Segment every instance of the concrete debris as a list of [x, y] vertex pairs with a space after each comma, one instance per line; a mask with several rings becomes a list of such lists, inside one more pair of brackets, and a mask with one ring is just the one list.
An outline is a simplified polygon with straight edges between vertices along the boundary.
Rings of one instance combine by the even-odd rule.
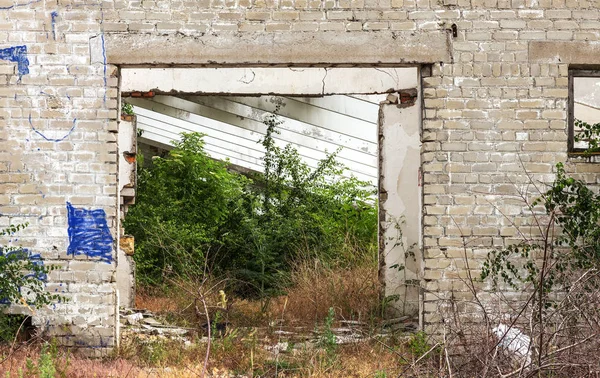
[[151, 317], [147, 317], [149, 318], [142, 318], [141, 322], [143, 323], [151, 326], [160, 327], [162, 324], [155, 319]]
[[359, 321], [351, 320], [340, 320], [340, 324], [342, 325], [349, 326], [366, 326], [367, 324], [367, 323]]
[[138, 336], [143, 335], [149, 336], [147, 335], [157, 336], [163, 338], [175, 339], [190, 342], [185, 336], [190, 336], [190, 329], [169, 325], [157, 320], [155, 315], [145, 310], [127, 309], [129, 310], [121, 310], [121, 324], [123, 336], [136, 335]]
[[[142, 310], [121, 310], [121, 317], [122, 333], [124, 337], [134, 336], [141, 340], [149, 341], [160, 339], [180, 340], [187, 346], [193, 346], [190, 333], [197, 330], [173, 326], [160, 321], [158, 317], [148, 311]], [[245, 330], [253, 334], [258, 333], [263, 344], [263, 348], [276, 356], [281, 353], [296, 353], [300, 351], [317, 347], [322, 336], [322, 329], [317, 329], [310, 327], [284, 326], [282, 321], [276, 321], [279, 325], [275, 331], [272, 327], [249, 328]], [[342, 320], [339, 327], [330, 328], [334, 335], [336, 344], [341, 345], [358, 343], [369, 340], [373, 335], [369, 330], [369, 326], [364, 322], [348, 320]], [[417, 330], [417, 320], [409, 317], [400, 317], [383, 322], [382, 327], [374, 337], [383, 338], [390, 336], [391, 332], [408, 332]], [[206, 343], [210, 340], [205, 336], [195, 340], [196, 343]], [[216, 337], [225, 337], [226, 331]]]
[[143, 314], [141, 313], [134, 313], [132, 314], [123, 316], [123, 317], [127, 322], [128, 324], [133, 325], [140, 323], [138, 322], [143, 319]]
[[364, 336], [360, 334], [352, 333], [353, 334], [345, 335], [337, 335], [335, 336], [336, 344], [340, 345], [347, 344], [351, 344], [358, 343], [365, 340]]
[[278, 330], [277, 330], [273, 332], [273, 334], [281, 336], [288, 336], [295, 335], [295, 333], [290, 331]]
[[268, 345], [264, 346], [264, 349], [271, 352], [276, 355], [289, 350], [289, 343], [287, 342], [280, 342], [272, 346]]
[[401, 316], [401, 317], [389, 319], [384, 320], [382, 323], [383, 326], [389, 326], [407, 321], [408, 320], [410, 320], [410, 316]]

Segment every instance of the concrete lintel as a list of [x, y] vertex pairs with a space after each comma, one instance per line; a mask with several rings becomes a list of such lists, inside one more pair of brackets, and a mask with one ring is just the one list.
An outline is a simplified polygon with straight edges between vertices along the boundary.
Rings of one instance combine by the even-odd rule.
[[600, 57], [600, 42], [596, 41], [542, 41], [532, 41], [529, 46], [529, 60], [533, 63], [556, 63], [577, 64], [581, 65], [590, 64], [598, 64]]
[[215, 94], [225, 93], [232, 94], [266, 94], [273, 93], [291, 95], [322, 95], [340, 93], [348, 94], [355, 93], [384, 93], [407, 88], [417, 88], [417, 67], [394, 68], [270, 68], [123, 68], [121, 72], [121, 92], [154, 91], [161, 93], [192, 93]]
[[366, 32], [332, 32], [274, 33], [232, 33], [210, 34], [195, 37], [180, 35], [161, 36], [140, 34], [107, 34], [105, 43], [108, 63], [119, 65], [249, 65], [356, 64], [374, 65], [379, 64], [404, 64], [450, 62], [450, 56], [446, 33], [442, 31], [433, 31], [426, 33], [415, 33], [382, 31]]

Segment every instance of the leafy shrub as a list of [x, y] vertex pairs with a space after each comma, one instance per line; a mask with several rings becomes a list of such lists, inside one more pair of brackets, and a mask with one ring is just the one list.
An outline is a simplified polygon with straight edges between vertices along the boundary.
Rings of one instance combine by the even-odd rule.
[[136, 261], [138, 282], [144, 285], [161, 284], [171, 274], [186, 276], [203, 274], [208, 270], [231, 276], [238, 284], [236, 289], [248, 295], [268, 295], [278, 291], [286, 278], [291, 265], [297, 259], [318, 258], [328, 264], [344, 264], [353, 259], [374, 258], [377, 244], [377, 212], [373, 197], [374, 191], [366, 183], [353, 178], [341, 178], [344, 169], [335, 159], [335, 153], [320, 161], [316, 169], [310, 169], [301, 159], [297, 151], [290, 145], [283, 148], [276, 146], [273, 136], [279, 123], [276, 116], [266, 118], [267, 133], [261, 144], [265, 147], [264, 172], [248, 177], [227, 171], [227, 163], [215, 161], [205, 152], [201, 133], [182, 134], [182, 141], [174, 143], [174, 147], [165, 158], [155, 158], [150, 168], [140, 168], [137, 203], [128, 213], [124, 226], [136, 239]]
[[600, 152], [600, 123], [590, 124], [582, 120], [576, 119], [575, 122], [575, 128], [579, 130], [574, 136], [574, 140], [577, 142], [588, 142], [588, 147], [585, 152], [591, 153], [594, 152]]
[[0, 343], [8, 343], [13, 342], [14, 339], [26, 318], [26, 316], [22, 315], [14, 315], [10, 314], [0, 313]]
[[[240, 225], [229, 236], [227, 244], [239, 259], [236, 259], [238, 276], [243, 281], [251, 284], [265, 295], [277, 287], [276, 280], [287, 279], [280, 274], [289, 271], [290, 263], [297, 260], [318, 259], [327, 264], [343, 264], [358, 259], [371, 259], [376, 255], [377, 211], [372, 199], [373, 192], [368, 183], [352, 178], [341, 178], [344, 168], [335, 160], [336, 154], [331, 154], [320, 161], [314, 170], [302, 161], [296, 149], [289, 144], [283, 148], [276, 146], [273, 136], [278, 132], [276, 128], [279, 123], [273, 114], [265, 120], [267, 131], [262, 143], [265, 149], [264, 174], [254, 176], [253, 186], [243, 196], [245, 214], [235, 221]], [[347, 247], [353, 245], [349, 255]]]
[[[34, 255], [21, 247], [17, 246], [0, 246], [0, 288], [0, 303], [6, 305], [16, 303], [24, 304], [35, 307], [46, 305], [61, 299], [59, 295], [51, 294], [45, 291], [44, 282], [48, 273], [57, 267], [50, 265], [48, 266], [44, 265], [39, 255]], [[11, 236], [28, 226], [25, 224], [19, 224], [10, 226], [4, 229], [0, 229], [0, 237]]]
[[426, 333], [422, 331], [418, 331], [410, 337], [407, 343], [408, 350], [412, 353], [415, 358], [419, 358], [420, 357], [429, 351], [430, 347]]
[[225, 164], [211, 159], [203, 149], [204, 145], [201, 134], [182, 134], [182, 140], [177, 142], [166, 158], [156, 158], [149, 169], [140, 168], [138, 181], [137, 204], [129, 212], [124, 224], [127, 231], [136, 236], [136, 262], [137, 276], [142, 284], [155, 284], [163, 281], [163, 273], [174, 272], [180, 275], [186, 274], [190, 264], [202, 266], [209, 252], [222, 246], [222, 227], [228, 220], [229, 214], [239, 201], [245, 181], [243, 177], [228, 172]]
[[539, 229], [541, 237], [524, 238], [519, 244], [509, 245], [506, 249], [492, 252], [484, 263], [481, 279], [490, 277], [496, 285], [500, 279], [519, 291], [523, 283], [532, 284], [535, 289], [547, 293], [556, 288], [567, 289], [575, 272], [600, 267], [600, 195], [596, 194], [582, 181], [567, 176], [562, 163], [558, 163], [556, 178], [553, 184], [540, 198], [533, 202], [533, 206], [540, 204], [544, 206], [547, 217], [545, 224]]

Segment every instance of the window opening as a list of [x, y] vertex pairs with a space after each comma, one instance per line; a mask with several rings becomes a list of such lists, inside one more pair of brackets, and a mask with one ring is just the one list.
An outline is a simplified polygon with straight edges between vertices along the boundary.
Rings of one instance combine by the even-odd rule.
[[570, 152], [575, 153], [600, 154], [600, 70], [571, 70], [569, 77], [569, 99], [570, 103], [568, 145]]

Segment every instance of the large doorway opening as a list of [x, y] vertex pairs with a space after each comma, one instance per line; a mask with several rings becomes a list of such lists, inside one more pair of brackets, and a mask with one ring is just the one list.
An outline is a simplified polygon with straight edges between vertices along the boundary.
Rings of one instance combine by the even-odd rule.
[[[279, 120], [283, 119], [273, 140], [282, 147], [287, 144], [294, 146], [301, 161], [311, 168], [317, 168], [321, 159], [336, 151], [338, 160], [348, 168], [343, 175], [352, 175], [376, 188], [378, 209], [379, 278], [382, 290], [381, 300], [385, 300], [394, 313], [417, 315], [420, 307], [421, 247], [420, 129], [421, 117], [419, 72], [416, 67], [398, 68], [121, 68], [121, 91], [125, 102], [131, 105], [137, 124], [133, 129], [122, 120], [123, 129], [135, 130], [138, 137], [138, 150], [124, 151], [119, 177], [130, 177], [132, 159], [127, 160], [127, 153], [140, 153], [140, 147], [150, 155], [168, 150], [170, 141], [178, 138], [181, 132], [199, 132], [205, 134], [204, 147], [212, 158], [220, 160], [227, 159], [238, 171], [261, 171], [264, 167], [264, 150], [259, 142], [265, 135], [265, 119], [276, 113]], [[122, 302], [131, 302], [131, 296], [125, 288], [121, 294]], [[131, 179], [127, 185], [120, 185], [131, 196]]]

